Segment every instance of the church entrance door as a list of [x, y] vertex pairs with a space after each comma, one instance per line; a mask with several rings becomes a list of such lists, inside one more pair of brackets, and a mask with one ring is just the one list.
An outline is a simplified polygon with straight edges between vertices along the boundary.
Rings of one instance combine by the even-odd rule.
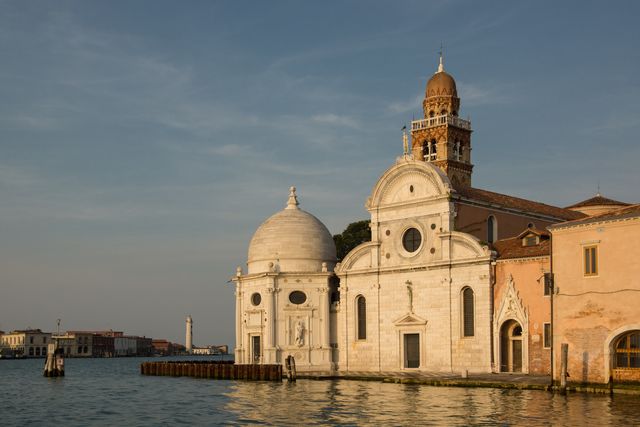
[[523, 360], [523, 345], [522, 328], [518, 322], [514, 320], [509, 320], [502, 325], [500, 335], [500, 342], [501, 348], [500, 352], [501, 360], [501, 372], [522, 372]]
[[420, 343], [419, 334], [415, 333], [409, 334], [404, 334], [404, 368], [420, 368]]
[[252, 363], [255, 364], [259, 364], [261, 361], [261, 336], [259, 335], [254, 335], [252, 336], [251, 337], [251, 345]]

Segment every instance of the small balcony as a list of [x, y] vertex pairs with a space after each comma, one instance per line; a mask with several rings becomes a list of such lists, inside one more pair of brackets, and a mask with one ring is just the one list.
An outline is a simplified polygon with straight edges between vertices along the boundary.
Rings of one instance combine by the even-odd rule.
[[462, 129], [471, 130], [471, 122], [452, 115], [442, 115], [440, 116], [430, 117], [425, 119], [417, 120], [411, 122], [411, 130], [413, 131], [425, 129], [443, 125], [448, 125], [460, 128]]

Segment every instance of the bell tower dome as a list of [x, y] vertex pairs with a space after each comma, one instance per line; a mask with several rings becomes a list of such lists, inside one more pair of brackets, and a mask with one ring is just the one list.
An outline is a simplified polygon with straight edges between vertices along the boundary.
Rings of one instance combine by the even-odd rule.
[[454, 78], [444, 71], [443, 56], [441, 52], [439, 65], [437, 71], [427, 82], [425, 97], [423, 103], [424, 119], [416, 120], [411, 122], [412, 152], [414, 159], [430, 162], [442, 169], [450, 179], [454, 187], [466, 187], [471, 186], [471, 177], [473, 166], [471, 162], [471, 121], [459, 118], [460, 98], [458, 97], [456, 84]]

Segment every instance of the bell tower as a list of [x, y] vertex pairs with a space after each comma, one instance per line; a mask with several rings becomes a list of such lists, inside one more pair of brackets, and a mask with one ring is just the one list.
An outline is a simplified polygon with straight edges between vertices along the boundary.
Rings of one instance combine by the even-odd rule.
[[423, 103], [424, 119], [412, 121], [411, 126], [411, 148], [414, 159], [430, 162], [442, 169], [451, 181], [454, 187], [471, 187], [471, 178], [473, 166], [471, 162], [471, 121], [459, 118], [460, 99], [457, 94], [456, 83], [452, 76], [444, 71], [443, 58], [442, 52], [437, 72], [429, 79]]

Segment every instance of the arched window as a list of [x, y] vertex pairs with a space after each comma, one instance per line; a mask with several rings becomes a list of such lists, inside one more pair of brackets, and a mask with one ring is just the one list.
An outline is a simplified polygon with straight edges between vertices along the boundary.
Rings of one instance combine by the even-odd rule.
[[429, 157], [429, 145], [428, 141], [424, 140], [422, 144], [422, 156], [423, 160], [428, 161]]
[[436, 140], [432, 140], [430, 144], [430, 159], [431, 161], [436, 160], [437, 156], [437, 144]]
[[356, 298], [357, 314], [357, 340], [366, 340], [366, 300], [364, 296], [361, 295]]
[[491, 243], [495, 242], [497, 239], [497, 222], [495, 216], [491, 215], [490, 215], [487, 220], [487, 240], [490, 244]]
[[637, 331], [632, 331], [625, 334], [619, 338], [616, 345], [614, 365], [615, 368], [640, 369], [640, 331], [636, 330]]
[[463, 313], [463, 337], [470, 337], [474, 336], [474, 293], [472, 289], [467, 287], [462, 291]]

